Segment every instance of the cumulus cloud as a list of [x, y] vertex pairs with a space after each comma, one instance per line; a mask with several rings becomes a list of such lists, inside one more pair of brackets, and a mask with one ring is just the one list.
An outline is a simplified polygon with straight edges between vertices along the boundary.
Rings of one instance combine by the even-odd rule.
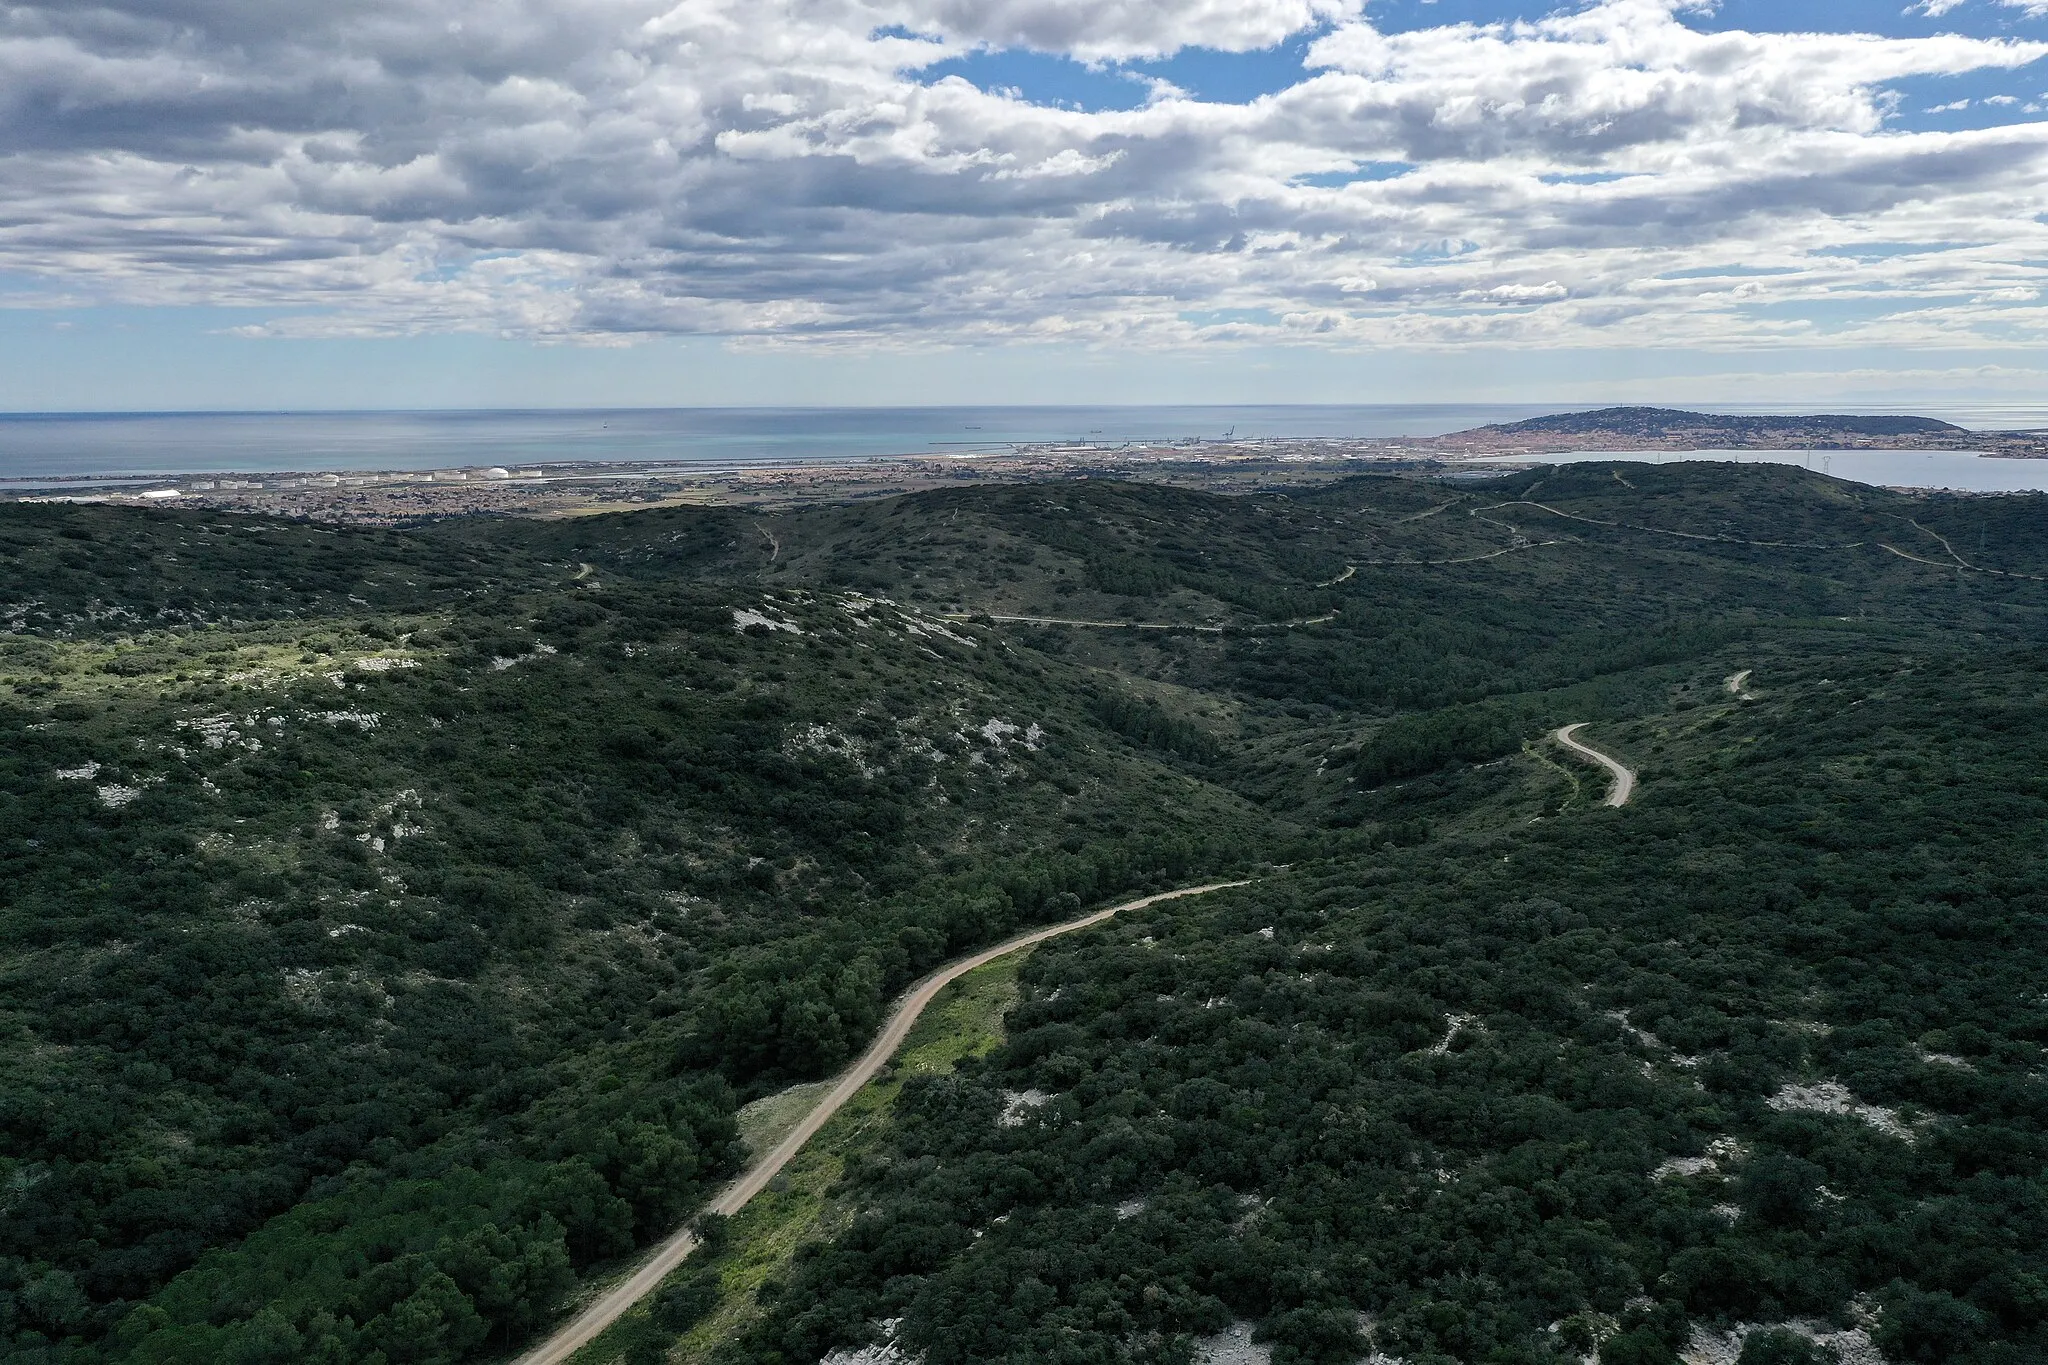
[[1301, 31], [1334, 21], [1355, 18], [1362, 12], [1362, 0], [1145, 0], [912, 0], [898, 11], [903, 26], [999, 47], [1022, 46], [1094, 60], [1163, 56], [1190, 46], [1242, 53], [1272, 46]]
[[[1964, 7], [1970, 0], [1920, 0], [1905, 9], [1904, 14], [1939, 18]], [[1990, 0], [2000, 7], [2021, 11], [2026, 17], [2037, 18], [2048, 14], [2048, 0]]]
[[[2027, 122], [1958, 132], [1900, 132], [1888, 84], [1912, 77], [2019, 69], [2048, 55], [2048, 44], [1963, 38], [1701, 32], [1676, 0], [1601, 0], [1538, 20], [1382, 32], [1352, 0], [366, 0], [108, 0], [96, 7], [20, 2], [0, 13], [0, 269], [126, 301], [252, 305], [287, 312], [253, 330], [299, 335], [471, 330], [594, 342], [684, 331], [760, 345], [888, 345], [1028, 339], [1171, 346], [1250, 339], [1357, 345], [1870, 343], [1954, 345], [2036, 339], [2042, 324], [2011, 303], [2044, 283], [2048, 125]], [[1298, 83], [1245, 104], [1203, 102], [1165, 86], [1141, 109], [1085, 113], [926, 74], [944, 57], [1020, 45], [1094, 62], [1201, 47], [1239, 52], [1316, 34]], [[1772, 270], [1768, 292], [1715, 274]]]

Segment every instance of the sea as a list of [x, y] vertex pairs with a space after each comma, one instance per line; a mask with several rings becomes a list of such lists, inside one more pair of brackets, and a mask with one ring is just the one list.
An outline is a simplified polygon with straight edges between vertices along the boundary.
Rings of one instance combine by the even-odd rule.
[[[83, 480], [119, 485], [194, 474], [426, 470], [459, 467], [657, 462], [697, 468], [785, 463], [835, 463], [892, 456], [948, 454], [964, 457], [1004, 453], [1016, 445], [1066, 442], [1102, 444], [1258, 438], [1429, 436], [1575, 409], [1558, 405], [1245, 405], [1225, 406], [626, 409], [604, 410], [97, 413], [0, 413], [0, 490]], [[2014, 486], [2048, 490], [2048, 461], [1981, 460], [1952, 455], [1871, 470], [1871, 481], [2005, 491]], [[1980, 407], [1912, 410], [1978, 430], [2048, 429], [2048, 408]], [[1864, 479], [1857, 460], [1837, 454], [1834, 474]], [[1721, 407], [1722, 412], [1785, 410]]]

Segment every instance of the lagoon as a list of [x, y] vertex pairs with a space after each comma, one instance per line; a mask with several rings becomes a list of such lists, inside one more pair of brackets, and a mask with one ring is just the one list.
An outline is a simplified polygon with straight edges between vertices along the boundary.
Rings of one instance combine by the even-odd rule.
[[[2048, 460], [1998, 458], [1969, 452], [1818, 450], [1702, 450], [1683, 452], [1659, 451], [1588, 451], [1517, 457], [1510, 462], [1516, 464], [1619, 462], [1666, 464], [1686, 462], [1763, 463], [1795, 466], [1875, 486], [1981, 493], [2048, 492]], [[1474, 459], [1470, 465], [1496, 465], [1504, 459]]]

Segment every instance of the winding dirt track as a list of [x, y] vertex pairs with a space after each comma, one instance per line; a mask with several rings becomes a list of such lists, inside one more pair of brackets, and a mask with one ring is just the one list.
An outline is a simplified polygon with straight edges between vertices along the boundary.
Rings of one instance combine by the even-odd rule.
[[[1097, 924], [1123, 911], [1145, 907], [1159, 902], [1248, 885], [1246, 881], [1217, 883], [1154, 894], [1095, 912], [1075, 920], [1031, 931], [943, 967], [917, 984], [901, 1000], [868, 1050], [840, 1076], [833, 1088], [781, 1143], [751, 1166], [707, 1207], [728, 1217], [742, 1209], [863, 1085], [867, 1083], [896, 1051], [925, 1007], [953, 980], [994, 960], [1049, 939]], [[663, 1242], [629, 1278], [602, 1296], [562, 1329], [521, 1357], [517, 1365], [560, 1365], [605, 1330], [687, 1258], [699, 1243], [686, 1228]]]
[[1553, 733], [1553, 738], [1562, 746], [1579, 757], [1604, 767], [1613, 777], [1613, 784], [1605, 800], [1606, 805], [1619, 808], [1626, 805], [1633, 796], [1637, 782], [1637, 774], [1612, 757], [1574, 738], [1574, 732], [1584, 727], [1585, 721], [1563, 727]]

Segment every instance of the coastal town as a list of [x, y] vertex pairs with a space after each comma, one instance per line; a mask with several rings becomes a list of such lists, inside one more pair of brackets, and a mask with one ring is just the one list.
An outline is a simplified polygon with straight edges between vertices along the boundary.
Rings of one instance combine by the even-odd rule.
[[1441, 471], [1442, 460], [1375, 441], [1233, 440], [1116, 447], [1082, 444], [1022, 445], [1003, 453], [863, 457], [837, 461], [774, 461], [690, 464], [679, 461], [596, 461], [418, 471], [288, 472], [189, 477], [152, 481], [50, 480], [15, 494], [21, 500], [175, 504], [369, 525], [393, 525], [463, 515], [570, 516], [659, 505], [781, 505], [878, 497], [942, 487], [1086, 477], [1132, 478], [1219, 491], [1244, 491], [1323, 481], [1368, 467]]

